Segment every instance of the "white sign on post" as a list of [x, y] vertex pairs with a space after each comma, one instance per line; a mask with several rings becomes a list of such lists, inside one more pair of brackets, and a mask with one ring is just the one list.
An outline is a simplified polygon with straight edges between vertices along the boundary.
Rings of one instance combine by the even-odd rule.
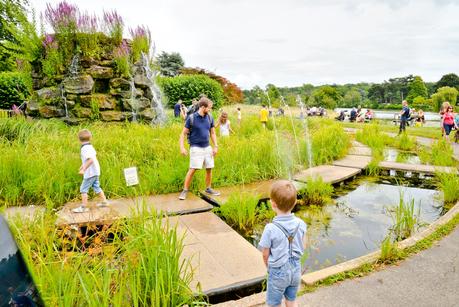
[[138, 176], [136, 167], [131, 167], [129, 168], [125, 168], [124, 170], [124, 174], [127, 186], [131, 186], [139, 184]]

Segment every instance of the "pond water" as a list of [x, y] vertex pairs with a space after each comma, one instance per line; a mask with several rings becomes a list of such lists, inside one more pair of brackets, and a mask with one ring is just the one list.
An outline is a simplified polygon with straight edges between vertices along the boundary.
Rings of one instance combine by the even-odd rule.
[[[362, 178], [336, 190], [334, 201], [327, 205], [319, 207], [298, 208], [295, 214], [306, 222], [308, 226], [307, 235], [307, 248], [305, 252], [309, 255], [305, 263], [306, 265], [305, 272], [310, 272], [367, 254], [378, 249], [393, 223], [391, 216], [390, 209], [399, 204], [400, 195], [402, 194], [405, 201], [414, 200], [416, 211], [420, 208], [420, 219], [422, 223], [428, 224], [436, 220], [443, 212], [443, 204], [441, 193], [433, 189], [432, 180], [423, 179], [423, 187], [413, 187], [414, 183], [411, 179], [401, 178], [381, 177], [377, 179], [366, 177]], [[258, 242], [263, 227], [256, 231], [254, 242]], [[395, 179], [398, 183], [406, 186], [399, 186], [395, 184]]]
[[384, 161], [393, 162], [405, 163], [412, 164], [422, 164], [419, 157], [415, 154], [410, 152], [400, 151], [396, 149], [390, 148], [388, 148], [384, 150]]

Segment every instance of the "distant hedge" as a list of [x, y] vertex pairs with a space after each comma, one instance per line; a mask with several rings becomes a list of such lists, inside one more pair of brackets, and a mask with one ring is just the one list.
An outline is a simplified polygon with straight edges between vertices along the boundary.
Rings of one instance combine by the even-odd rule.
[[2, 72], [0, 75], [0, 109], [11, 109], [12, 105], [15, 104], [18, 106], [28, 98], [30, 94], [29, 85], [28, 87], [29, 82], [28, 78], [24, 74], [16, 72]]
[[174, 77], [165, 77], [159, 78], [158, 82], [162, 89], [168, 101], [168, 104], [171, 108], [180, 98], [186, 105], [190, 104], [193, 99], [198, 98], [201, 94], [205, 94], [210, 99], [214, 102], [214, 109], [219, 108], [222, 104], [224, 98], [222, 86], [216, 81], [204, 75], [182, 75]]

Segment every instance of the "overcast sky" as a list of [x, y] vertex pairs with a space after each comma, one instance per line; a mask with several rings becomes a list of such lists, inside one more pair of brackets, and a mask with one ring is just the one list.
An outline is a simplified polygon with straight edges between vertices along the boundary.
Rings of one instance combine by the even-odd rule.
[[[381, 82], [392, 77], [399, 77], [411, 74], [419, 75], [426, 81], [437, 81], [444, 74], [452, 72], [459, 74], [459, 0], [423, 0], [349, 1], [327, 0], [323, 1], [301, 0], [151, 0], [81, 0], [68, 2], [76, 4], [82, 9], [102, 15], [103, 10], [116, 9], [123, 17], [127, 26], [147, 25], [150, 29], [158, 51], [180, 52], [187, 66], [204, 68], [223, 76], [245, 88], [272, 83], [278, 86], [296, 86], [306, 83], [318, 84], [332, 83]], [[42, 0], [29, 0], [38, 12], [44, 11], [47, 2]], [[47, 1], [53, 5], [61, 1]]]

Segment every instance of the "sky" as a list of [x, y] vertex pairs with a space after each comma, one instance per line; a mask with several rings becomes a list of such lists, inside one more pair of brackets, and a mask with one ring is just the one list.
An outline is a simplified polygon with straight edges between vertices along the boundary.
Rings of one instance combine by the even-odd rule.
[[[158, 52], [179, 52], [188, 67], [201, 67], [225, 77], [245, 90], [257, 85], [264, 87], [270, 83], [280, 86], [298, 86], [308, 83], [316, 85], [367, 82], [382, 82], [393, 77], [402, 77], [410, 74], [419, 75], [426, 81], [437, 82], [446, 73], [459, 73], [459, 0], [382, 0], [350, 1], [326, 0], [319, 1], [307, 0], [144, 0], [68, 0], [83, 10], [102, 16], [103, 10], [116, 9], [126, 23], [125, 37], [129, 37], [127, 29], [142, 25], [149, 27]], [[45, 11], [46, 3], [54, 5], [61, 1], [29, 0], [37, 13]]]

